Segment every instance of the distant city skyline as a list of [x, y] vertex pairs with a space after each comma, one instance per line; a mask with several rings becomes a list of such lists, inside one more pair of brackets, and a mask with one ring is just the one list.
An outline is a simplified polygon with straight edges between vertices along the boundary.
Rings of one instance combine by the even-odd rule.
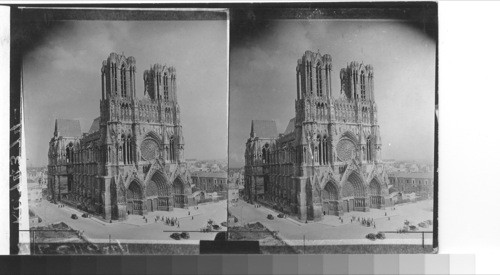
[[56, 118], [79, 119], [82, 132], [88, 132], [92, 122], [99, 114], [99, 102], [101, 98], [101, 63], [113, 52], [135, 57], [137, 70], [136, 75], [136, 88], [138, 97], [142, 98], [144, 91], [143, 72], [155, 63], [165, 64], [176, 67], [178, 96], [185, 143], [185, 158], [227, 159], [227, 53], [228, 49], [227, 32], [227, 21], [223, 20], [191, 21], [187, 20], [177, 21], [82, 21], [58, 22], [45, 36], [43, 40], [30, 52], [25, 55], [23, 60], [24, 116], [26, 144], [26, 153], [29, 166], [43, 166], [47, 164], [48, 143], [53, 134]]
[[296, 82], [295, 71], [297, 61], [306, 50], [332, 55], [332, 91], [335, 98], [339, 97], [340, 86], [339, 71], [352, 61], [373, 65], [374, 71], [374, 92], [378, 110], [378, 120], [382, 141], [382, 159], [415, 160], [433, 162], [434, 156], [434, 132], [436, 60], [436, 42], [424, 33], [402, 21], [386, 20], [270, 20], [261, 31], [238, 35], [239, 42], [231, 40], [230, 61], [230, 106], [229, 167], [240, 167], [244, 165], [245, 142], [249, 137], [252, 120], [275, 120], [279, 133], [283, 133], [289, 121], [295, 115]]

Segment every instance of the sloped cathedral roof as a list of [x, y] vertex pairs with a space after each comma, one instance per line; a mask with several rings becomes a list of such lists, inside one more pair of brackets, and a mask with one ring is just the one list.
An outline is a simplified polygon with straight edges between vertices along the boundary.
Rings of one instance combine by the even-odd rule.
[[96, 117], [98, 118], [95, 118], [90, 128], [88, 133], [90, 134], [95, 132], [99, 131], [100, 125], [100, 117]]
[[284, 133], [286, 135], [291, 133], [295, 131], [295, 118], [291, 118], [293, 119], [290, 119], [289, 123]]

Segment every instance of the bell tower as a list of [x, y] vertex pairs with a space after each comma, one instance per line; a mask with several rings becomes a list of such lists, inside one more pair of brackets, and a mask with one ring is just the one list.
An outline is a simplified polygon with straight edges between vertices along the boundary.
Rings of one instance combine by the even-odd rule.
[[331, 83], [332, 57], [328, 54], [322, 55], [318, 52], [314, 53], [311, 51], [306, 51], [302, 58], [298, 60], [296, 68], [297, 96], [297, 100], [302, 100], [308, 98], [326, 99], [331, 97]]
[[341, 91], [340, 90], [341, 97], [351, 100], [370, 101], [374, 101], [373, 76], [373, 68], [370, 64], [365, 66], [356, 62], [352, 62], [345, 68], [341, 69], [340, 73]]
[[107, 60], [104, 60], [101, 68], [102, 100], [110, 98], [135, 98], [135, 82], [136, 62], [134, 56], [127, 57], [123, 54], [111, 53]]
[[301, 163], [308, 165], [321, 166], [329, 164], [329, 158], [327, 152], [329, 136], [328, 125], [330, 120], [331, 104], [333, 102], [332, 91], [332, 57], [328, 54], [315, 53], [311, 51], [306, 51], [302, 57], [297, 61], [296, 72], [296, 80], [297, 98], [295, 102], [295, 109], [296, 113], [295, 120], [295, 149], [301, 156]]
[[145, 89], [144, 94], [153, 100], [172, 101], [177, 101], [176, 92], [176, 71], [174, 67], [169, 67], [165, 65], [155, 64], [150, 67], [150, 69], [145, 71], [143, 76]]

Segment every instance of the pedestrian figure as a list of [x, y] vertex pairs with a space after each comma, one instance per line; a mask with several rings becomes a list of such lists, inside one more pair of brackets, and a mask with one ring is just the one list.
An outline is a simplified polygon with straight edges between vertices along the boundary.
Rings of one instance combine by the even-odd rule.
[[179, 222], [177, 225], [178, 229], [180, 226]]
[[188, 215], [190, 215], [190, 211], [188, 211]]
[[194, 220], [194, 216], [192, 216], [192, 220]]

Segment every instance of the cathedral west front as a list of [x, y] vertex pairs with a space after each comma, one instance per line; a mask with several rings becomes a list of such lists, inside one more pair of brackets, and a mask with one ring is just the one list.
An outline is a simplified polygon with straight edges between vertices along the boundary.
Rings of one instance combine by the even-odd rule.
[[338, 97], [333, 97], [332, 79], [336, 79], [332, 70], [332, 59], [330, 55], [308, 51], [298, 60], [296, 68], [296, 86], [295, 117], [290, 120], [284, 133], [278, 134], [275, 121], [267, 120], [252, 120], [250, 135], [246, 143], [245, 158], [245, 195], [251, 203], [259, 203], [295, 216], [301, 221], [322, 219], [323, 215], [333, 215], [340, 216], [344, 213], [354, 211], [367, 211], [371, 208], [381, 209], [390, 204], [388, 186], [388, 177], [381, 159], [381, 139], [377, 116], [374, 88], [374, 71], [372, 66], [352, 62], [340, 71], [340, 93]]
[[183, 208], [194, 204], [191, 189], [191, 178], [184, 157], [184, 141], [180, 116], [180, 108], [177, 98], [176, 71], [174, 67], [158, 64], [153, 65], [143, 73], [144, 95], [138, 95], [136, 89], [136, 62], [134, 57], [121, 54], [111, 53], [107, 59], [103, 61], [101, 69], [101, 87], [100, 116], [95, 119], [87, 132], [82, 133], [79, 121], [70, 119], [56, 119], [54, 133], [49, 143], [48, 186], [52, 200], [68, 204], [98, 215], [107, 220], [122, 220], [133, 214], [143, 215], [148, 212], [159, 210], [170, 211], [175, 207]]

